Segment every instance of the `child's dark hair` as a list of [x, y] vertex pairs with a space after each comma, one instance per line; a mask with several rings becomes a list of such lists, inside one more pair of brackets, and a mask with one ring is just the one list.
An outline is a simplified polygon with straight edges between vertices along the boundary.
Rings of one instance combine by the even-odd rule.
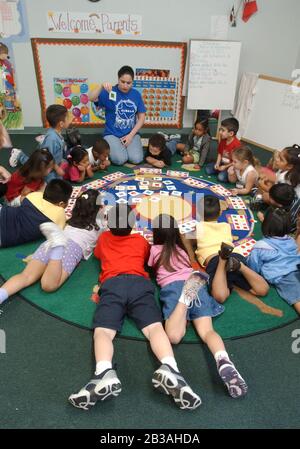
[[78, 228], [82, 229], [91, 230], [99, 230], [99, 227], [96, 222], [96, 218], [101, 205], [97, 200], [99, 196], [99, 192], [93, 189], [89, 189], [80, 195], [77, 199], [74, 208], [72, 212], [72, 217], [68, 221], [68, 225]]
[[194, 123], [194, 127], [195, 129], [197, 125], [200, 124], [203, 128], [205, 130], [205, 134], [209, 134], [210, 136], [209, 121], [208, 119], [203, 119], [197, 118], [195, 122]]
[[60, 121], [64, 121], [68, 112], [67, 108], [65, 106], [57, 104], [53, 104], [48, 107], [46, 111], [46, 116], [47, 120], [52, 128], [56, 127]]
[[81, 145], [78, 145], [71, 149], [71, 150], [68, 156], [67, 155], [67, 160], [70, 165], [72, 165], [75, 163], [78, 165], [84, 158], [88, 153]]
[[8, 47], [3, 43], [0, 43], [0, 54], [7, 54], [8, 56], [9, 51]]
[[60, 179], [52, 179], [47, 185], [43, 194], [43, 198], [53, 204], [57, 204], [61, 202], [67, 203], [72, 193], [72, 187], [70, 183], [64, 180]]
[[128, 66], [123, 66], [119, 69], [118, 74], [118, 78], [120, 78], [124, 75], [126, 74], [130, 75], [133, 80], [134, 78], [134, 69], [133, 71], [132, 67]]
[[160, 134], [155, 134], [151, 136], [149, 140], [149, 147], [150, 145], [156, 148], [158, 148], [162, 151], [164, 150], [166, 146], [166, 142], [164, 137]]
[[269, 195], [272, 200], [273, 200], [279, 205], [285, 208], [289, 208], [292, 204], [295, 197], [295, 191], [293, 187], [289, 184], [285, 183], [278, 183], [273, 185], [269, 191]]
[[186, 252], [186, 250], [182, 242], [179, 231], [177, 222], [171, 215], [161, 214], [154, 219], [152, 224], [153, 234], [153, 245], [163, 245], [163, 247], [160, 256], [154, 267], [155, 272], [162, 265], [167, 271], [172, 272], [177, 271], [171, 265], [170, 261], [172, 256], [180, 260], [188, 266], [190, 266], [179, 252], [176, 245]]
[[282, 237], [286, 235], [290, 232], [291, 228], [291, 218], [289, 212], [282, 208], [277, 208], [269, 207], [266, 212], [264, 217], [264, 221], [262, 223], [262, 232], [265, 237]]
[[222, 126], [228, 130], [229, 132], [233, 132], [235, 136], [236, 135], [239, 129], [239, 122], [236, 118], [232, 117], [228, 118], [227, 118], [221, 121], [221, 126]]
[[67, 128], [65, 132], [65, 140], [67, 144], [68, 148], [70, 148], [70, 149], [78, 145], [80, 145], [82, 144], [81, 137], [79, 130], [76, 128]]
[[111, 150], [110, 149], [110, 147], [107, 141], [103, 138], [98, 138], [95, 142], [92, 149], [93, 149], [93, 151], [99, 155], [101, 155], [107, 151]]
[[108, 220], [108, 226], [112, 234], [116, 236], [126, 236], [130, 234], [134, 225], [131, 219], [132, 218], [131, 209], [128, 205], [124, 204], [118, 204], [111, 208], [108, 212], [107, 216]]
[[299, 184], [300, 184], [300, 146], [296, 144], [295, 144], [291, 147], [286, 147], [283, 151], [285, 152], [285, 156], [288, 163], [289, 164], [293, 166], [293, 168], [289, 170], [286, 176], [286, 177], [294, 188]]
[[215, 196], [211, 195], [205, 195], [204, 198], [204, 221], [211, 221], [215, 220], [219, 217], [221, 210], [220, 203], [219, 199]]
[[234, 149], [233, 152], [233, 153], [239, 161], [243, 161], [248, 160], [251, 165], [255, 167], [260, 167], [261, 165], [260, 161], [255, 157], [254, 156], [250, 147], [244, 145], [239, 148]]
[[25, 163], [19, 170], [20, 175], [25, 179], [27, 183], [32, 181], [41, 179], [44, 177], [43, 172], [45, 172], [48, 167], [50, 163], [54, 161], [53, 156], [47, 149], [40, 149], [33, 152]]

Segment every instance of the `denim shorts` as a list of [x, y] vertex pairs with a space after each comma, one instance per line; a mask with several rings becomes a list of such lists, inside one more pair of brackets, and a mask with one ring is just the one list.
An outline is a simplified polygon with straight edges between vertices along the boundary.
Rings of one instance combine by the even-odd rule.
[[294, 271], [282, 277], [278, 282], [274, 284], [278, 293], [289, 305], [293, 305], [300, 301], [300, 269], [296, 270], [298, 271]]
[[[74, 270], [81, 260], [83, 256], [82, 250], [80, 246], [75, 242], [72, 239], [68, 239], [67, 245], [65, 248], [62, 259], [62, 269], [70, 275]], [[50, 259], [51, 247], [48, 251], [46, 245], [47, 242], [43, 242], [45, 243], [41, 244], [32, 256], [32, 260], [38, 260], [46, 265], [47, 265]]]
[[[205, 285], [199, 289], [198, 295], [200, 302], [187, 309], [187, 313], [186, 320], [191, 321], [201, 317], [214, 317], [219, 315], [224, 312], [225, 308], [221, 304], [217, 303], [215, 299], [211, 296], [209, 294]], [[163, 307], [163, 315], [165, 320], [168, 319], [178, 303], [184, 284], [184, 281], [180, 280], [169, 283], [161, 289], [160, 294], [160, 299], [162, 303]]]

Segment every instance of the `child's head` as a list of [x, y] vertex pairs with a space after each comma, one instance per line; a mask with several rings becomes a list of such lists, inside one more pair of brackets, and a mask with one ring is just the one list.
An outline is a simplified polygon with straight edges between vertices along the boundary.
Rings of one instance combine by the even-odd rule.
[[282, 208], [277, 208], [269, 207], [266, 212], [264, 217], [264, 221], [262, 223], [262, 232], [265, 237], [282, 237], [286, 235], [290, 232], [291, 228], [291, 220], [289, 212]]
[[185, 251], [185, 248], [182, 242], [180, 235], [177, 221], [172, 216], [165, 214], [161, 214], [155, 218], [152, 223], [153, 235], [153, 245], [163, 245], [163, 249], [159, 258], [154, 267], [156, 270], [162, 265], [166, 270], [170, 272], [174, 272], [175, 270], [171, 265], [171, 257], [174, 256], [181, 259], [180, 255], [177, 250], [176, 245]]
[[110, 147], [108, 143], [105, 139], [101, 138], [100, 138], [96, 140], [92, 148], [92, 152], [93, 156], [96, 161], [102, 161], [106, 160], [110, 153]]
[[74, 208], [72, 212], [72, 217], [68, 221], [69, 225], [77, 228], [90, 230], [94, 229], [98, 230], [99, 228], [96, 221], [96, 218], [100, 208], [101, 208], [100, 201], [98, 200], [99, 196], [99, 192], [97, 190], [89, 189], [80, 195], [77, 199]]
[[46, 149], [40, 149], [33, 152], [25, 163], [19, 170], [20, 175], [25, 178], [27, 182], [29, 182], [37, 180], [41, 180], [45, 177], [52, 171], [54, 166], [54, 162], [53, 155]]
[[221, 211], [221, 208], [219, 200], [216, 196], [210, 195], [205, 195], [204, 198], [204, 221], [216, 221], [220, 215]]
[[232, 154], [232, 159], [233, 165], [235, 169], [240, 170], [244, 169], [249, 165], [258, 166], [256, 165], [260, 162], [253, 156], [253, 154], [251, 150], [248, 146], [242, 146], [242, 147], [235, 149]]
[[70, 116], [66, 107], [62, 105], [57, 104], [53, 104], [48, 107], [46, 111], [46, 116], [47, 120], [52, 128], [61, 129], [69, 128], [68, 127], [72, 120], [71, 116]]
[[155, 134], [151, 136], [149, 140], [149, 151], [153, 156], [157, 156], [158, 155], [164, 150], [166, 146], [165, 142], [165, 138], [160, 134]]
[[134, 213], [132, 213], [131, 208], [127, 205], [121, 204], [117, 204], [108, 211], [107, 218], [108, 227], [113, 235], [122, 237], [123, 236], [128, 236], [131, 232], [134, 225]]
[[287, 209], [290, 208], [295, 197], [295, 193], [294, 189], [290, 184], [284, 183], [278, 183], [273, 185], [269, 191], [269, 200], [271, 205], [277, 207], [282, 207]]
[[9, 59], [8, 53], [9, 55], [9, 50], [7, 46], [5, 44], [1, 43], [0, 44], [0, 60], [2, 60]]
[[197, 119], [194, 124], [193, 131], [193, 135], [199, 138], [204, 135], [208, 133], [209, 135], [209, 123], [207, 119], [205, 120], [203, 120]]
[[52, 179], [47, 185], [44, 191], [43, 195], [43, 199], [51, 203], [64, 208], [66, 207], [70, 197], [72, 193], [72, 187], [70, 183], [61, 179]]
[[68, 161], [70, 165], [87, 167], [89, 165], [89, 161], [88, 152], [81, 146], [79, 145], [73, 148], [72, 148], [68, 156], [67, 157], [67, 161]]
[[239, 129], [239, 123], [237, 119], [233, 117], [222, 120], [221, 125], [219, 132], [221, 139], [226, 139], [233, 138], [237, 133]]
[[276, 158], [276, 168], [283, 171], [288, 171], [287, 178], [290, 182], [293, 187], [296, 187], [300, 182], [300, 146], [295, 144], [291, 147], [285, 147], [282, 151], [277, 153]]

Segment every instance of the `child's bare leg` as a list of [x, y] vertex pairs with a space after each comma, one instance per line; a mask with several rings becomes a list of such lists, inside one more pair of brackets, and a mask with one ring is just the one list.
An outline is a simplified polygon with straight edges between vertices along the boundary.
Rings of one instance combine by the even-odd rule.
[[[27, 287], [33, 284], [39, 280], [44, 272], [46, 267], [46, 265], [41, 262], [37, 260], [31, 260], [27, 265], [25, 269], [20, 273], [12, 277], [1, 286], [0, 291], [1, 289], [0, 296], [0, 303], [6, 300], [10, 296]], [[7, 297], [5, 294], [6, 291]]]
[[113, 346], [112, 342], [116, 333], [114, 330], [99, 327], [95, 329], [94, 336], [94, 346], [96, 362], [97, 362], [95, 374], [88, 384], [85, 385], [78, 393], [72, 394], [69, 398], [70, 403], [74, 406], [88, 411], [98, 401], [103, 401], [109, 398], [118, 396], [122, 390], [120, 380], [118, 379], [116, 371], [112, 368]]
[[169, 339], [172, 344], [177, 344], [181, 341], [184, 336], [186, 332], [186, 319], [187, 307], [184, 303], [178, 302], [178, 303], [170, 316], [165, 323], [165, 331]]
[[62, 259], [56, 260], [51, 258], [41, 279], [41, 287], [44, 291], [48, 292], [52, 292], [56, 290], [66, 281], [69, 276], [67, 272], [63, 270], [62, 265]]
[[227, 260], [221, 259], [219, 256], [219, 259], [217, 269], [214, 278], [212, 282], [212, 295], [219, 303], [223, 303], [228, 298], [230, 294], [230, 289], [229, 291], [227, 282], [226, 265]]
[[241, 262], [241, 266], [239, 270], [242, 275], [243, 275], [250, 285], [251, 287], [251, 292], [255, 295], [261, 296], [265, 296], [268, 292], [269, 290], [269, 286], [268, 284], [263, 277], [251, 269]]
[[213, 328], [211, 317], [202, 317], [193, 321], [196, 331], [205, 344], [206, 343], [209, 349], [215, 358], [219, 374], [226, 386], [231, 397], [236, 398], [244, 396], [247, 392], [248, 388], [244, 380], [235, 367], [226, 351], [222, 338], [217, 334]]
[[185, 150], [185, 146], [186, 148], [185, 144], [181, 143], [177, 143], [176, 146], [176, 150], [180, 151], [178, 152], [184, 152]]
[[294, 308], [296, 312], [300, 315], [300, 301], [299, 301], [293, 305]]
[[163, 393], [172, 396], [177, 406], [178, 406], [182, 409], [195, 409], [201, 404], [201, 400], [198, 395], [193, 392], [179, 372], [170, 342], [160, 322], [156, 322], [142, 329], [142, 332], [149, 341], [153, 352], [160, 361], [162, 365], [154, 372], [152, 381], [154, 388]]

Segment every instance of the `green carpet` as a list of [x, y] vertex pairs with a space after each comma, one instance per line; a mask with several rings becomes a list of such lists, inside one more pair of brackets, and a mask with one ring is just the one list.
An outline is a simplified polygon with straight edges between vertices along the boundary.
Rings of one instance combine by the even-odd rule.
[[[90, 299], [93, 287], [97, 282], [99, 271], [99, 262], [92, 257], [87, 261], [82, 261], [71, 277], [56, 293], [44, 293], [38, 283], [22, 291], [22, 296], [31, 303], [51, 314], [68, 322], [86, 328], [91, 328], [93, 314], [96, 306]], [[284, 302], [272, 287], [269, 293], [263, 300], [266, 304], [284, 312], [281, 317], [263, 313], [254, 305], [249, 303], [234, 291], [225, 304], [226, 310], [222, 315], [214, 319], [215, 330], [224, 338], [232, 338], [244, 336], [270, 330], [287, 324], [297, 318], [295, 311]], [[19, 254], [30, 255], [40, 244], [36, 242], [12, 248], [1, 249], [0, 268], [0, 273], [5, 280], [25, 268]], [[143, 335], [130, 320], [125, 320], [121, 336], [131, 338], [144, 339]], [[189, 325], [184, 342], [198, 342], [199, 338], [195, 333], [192, 325]], [[255, 227], [254, 238], [259, 239], [261, 236], [259, 223]], [[177, 162], [172, 163], [172, 169], [179, 169], [181, 165]], [[121, 170], [126, 173], [131, 173], [132, 169], [123, 166]], [[110, 167], [109, 172], [117, 171], [119, 167]], [[158, 302], [158, 288], [155, 295]], [[209, 181], [214, 181], [213, 176]], [[197, 173], [191, 173], [192, 177]]]

